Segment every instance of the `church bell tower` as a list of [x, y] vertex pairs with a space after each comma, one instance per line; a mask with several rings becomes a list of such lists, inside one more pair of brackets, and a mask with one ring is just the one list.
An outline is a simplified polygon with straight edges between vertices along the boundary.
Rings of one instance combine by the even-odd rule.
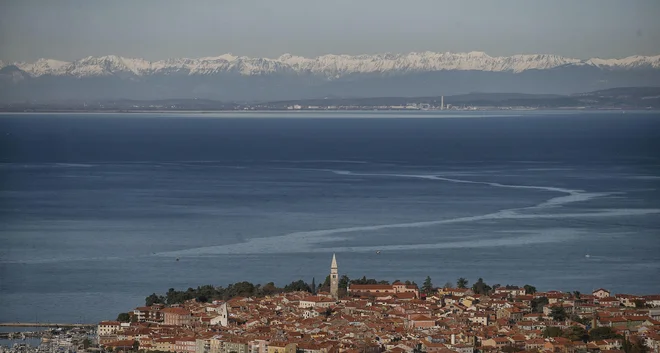
[[335, 254], [333, 254], [332, 263], [331, 262], [330, 283], [330, 292], [333, 299], [338, 300], [338, 286], [339, 282], [338, 275], [338, 269]]

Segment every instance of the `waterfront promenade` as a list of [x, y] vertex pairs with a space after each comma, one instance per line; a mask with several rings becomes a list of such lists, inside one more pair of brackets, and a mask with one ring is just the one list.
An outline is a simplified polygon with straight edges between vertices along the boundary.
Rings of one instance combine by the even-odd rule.
[[83, 324], [61, 323], [39, 323], [17, 322], [7, 322], [5, 323], [0, 323], [0, 327], [38, 327], [61, 328], [75, 328], [79, 327], [81, 328], [92, 327], [96, 327], [96, 324]]

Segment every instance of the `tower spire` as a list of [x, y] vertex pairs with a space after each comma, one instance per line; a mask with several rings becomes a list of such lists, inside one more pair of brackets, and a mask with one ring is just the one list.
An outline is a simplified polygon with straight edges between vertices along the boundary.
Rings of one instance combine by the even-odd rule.
[[331, 284], [330, 289], [330, 293], [333, 299], [338, 300], [338, 268], [335, 254], [333, 254], [332, 263], [331, 262], [330, 280]]

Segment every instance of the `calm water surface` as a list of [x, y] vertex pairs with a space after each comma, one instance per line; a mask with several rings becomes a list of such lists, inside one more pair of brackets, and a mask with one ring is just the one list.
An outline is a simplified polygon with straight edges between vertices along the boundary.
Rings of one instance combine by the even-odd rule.
[[0, 321], [89, 322], [115, 318], [118, 313], [140, 305], [149, 293], [205, 284], [223, 285], [241, 280], [282, 285], [298, 279], [325, 279], [333, 251], [337, 254], [341, 274], [421, 282], [428, 274], [437, 286], [464, 276], [472, 283], [481, 276], [488, 284], [534, 284], [540, 289], [578, 290], [586, 292], [598, 287], [633, 293], [660, 293], [660, 116], [656, 113], [513, 113], [508, 114], [356, 113], [178, 115], [26, 114], [0, 115]]

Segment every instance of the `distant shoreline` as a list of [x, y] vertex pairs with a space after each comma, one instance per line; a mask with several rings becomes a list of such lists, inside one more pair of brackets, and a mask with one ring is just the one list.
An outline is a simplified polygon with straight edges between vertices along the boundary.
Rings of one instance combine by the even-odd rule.
[[541, 108], [539, 109], [485, 109], [463, 110], [440, 110], [386, 109], [324, 109], [315, 110], [311, 109], [305, 110], [280, 110], [276, 109], [270, 110], [56, 110], [52, 109], [40, 110], [0, 110], [0, 114], [42, 114], [46, 113], [53, 114], [73, 113], [84, 114], [172, 114], [180, 113], [187, 114], [239, 114], [262, 113], [282, 113], [293, 114], [316, 113], [335, 113], [339, 112], [343, 113], [376, 112], [409, 113], [415, 114], [419, 113], [454, 114], [486, 112], [499, 112], [503, 113], [512, 112], [574, 112], [578, 111], [591, 112], [654, 112], [660, 111], [658, 108], [633, 108], [629, 109], [615, 108]]

